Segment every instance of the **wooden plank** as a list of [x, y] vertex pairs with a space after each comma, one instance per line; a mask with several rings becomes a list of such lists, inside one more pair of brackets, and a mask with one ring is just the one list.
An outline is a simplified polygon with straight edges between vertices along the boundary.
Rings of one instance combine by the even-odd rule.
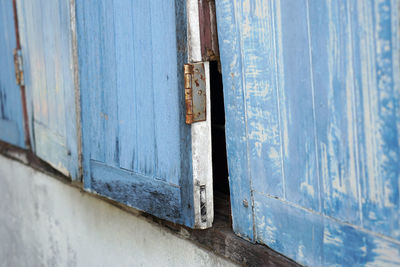
[[[183, 71], [183, 66], [178, 65], [178, 60], [176, 54], [169, 51], [177, 51], [176, 29], [172, 27], [164, 27], [164, 25], [174, 25], [176, 20], [175, 17], [175, 3], [172, 1], [152, 1], [150, 6], [152, 19], [151, 24], [151, 36], [153, 41], [151, 54], [153, 55], [151, 59], [152, 69], [152, 79], [154, 91], [153, 99], [154, 103], [154, 140], [156, 148], [155, 151], [155, 172], [158, 177], [164, 177], [169, 183], [179, 184], [179, 176], [181, 162], [175, 161], [164, 160], [172, 157], [180, 153], [179, 148], [180, 141], [174, 137], [179, 136], [180, 126], [180, 120], [173, 119], [180, 116], [180, 107], [182, 99], [179, 98], [180, 94], [173, 89], [176, 85], [182, 83], [178, 75], [177, 71]], [[169, 129], [169, 133], [165, 134], [165, 129]], [[165, 110], [170, 110], [170, 112], [165, 112]]]
[[146, 176], [133, 172], [127, 171], [112, 167], [103, 163], [91, 161], [91, 187], [90, 191], [94, 192], [140, 210], [145, 211], [152, 214], [156, 214], [160, 218], [169, 220], [176, 223], [182, 223], [180, 196], [180, 189], [177, 185], [170, 184], [160, 180], [152, 179]]
[[216, 1], [219, 38], [220, 38], [220, 53], [223, 76], [226, 126], [226, 134], [227, 150], [231, 201], [233, 230], [239, 235], [250, 240], [254, 240], [253, 224], [252, 201], [251, 186], [249, 171], [249, 152], [247, 147], [246, 122], [244, 86], [242, 82], [242, 69], [243, 65], [241, 57], [241, 48], [236, 23], [239, 23], [240, 18], [236, 18], [236, 12], [232, 1], [228, 0]]
[[306, 212], [305, 209], [294, 207], [288, 203], [259, 193], [254, 193], [255, 222], [256, 234], [258, 242], [266, 244], [273, 249], [304, 265], [313, 266], [323, 266], [323, 261], [322, 256], [324, 251], [323, 242], [323, 219], [319, 214], [311, 212]]
[[359, 184], [360, 186], [357, 117], [356, 109], [358, 105], [355, 91], [354, 62], [360, 59], [354, 54], [353, 41], [353, 33], [351, 27], [351, 12], [349, 4], [344, 2], [320, 3], [309, 1], [309, 18], [313, 71], [313, 80], [315, 91], [315, 106], [317, 143], [319, 155], [319, 169], [321, 181], [323, 212], [328, 215], [359, 226], [361, 221], [360, 213]]
[[155, 142], [155, 127], [157, 112], [158, 111], [154, 106], [153, 68], [152, 59], [155, 55], [152, 54], [152, 43], [161, 40], [157, 39], [153, 40], [151, 35], [152, 29], [152, 25], [151, 21], [158, 18], [151, 17], [150, 1], [136, 1], [133, 10], [133, 27], [134, 35], [133, 39], [134, 47], [134, 64], [141, 67], [135, 68], [135, 83], [136, 95], [135, 110], [137, 118], [136, 127], [138, 129], [135, 150], [137, 150], [137, 154], [135, 167], [137, 172], [150, 175], [155, 171], [156, 153], [157, 148]]
[[134, 170], [134, 162], [138, 156], [135, 147], [137, 138], [136, 136], [137, 130], [136, 123], [137, 119], [136, 110], [136, 99], [135, 68], [137, 67], [133, 60], [134, 56], [133, 31], [133, 9], [134, 1], [131, 5], [127, 5], [125, 1], [114, 1], [115, 44], [115, 48], [116, 66], [116, 78], [118, 113], [118, 120], [119, 166], [124, 169], [129, 170]]
[[4, 141], [23, 148], [25, 147], [23, 117], [23, 113], [20, 89], [17, 85], [15, 79], [13, 51], [17, 46], [14, 25], [13, 10], [12, 1], [1, 1], [0, 4], [0, 140]]
[[307, 1], [298, 1], [289, 5], [285, 1], [280, 4], [280, 12], [277, 16], [282, 20], [276, 24], [275, 28], [278, 33], [277, 42], [283, 42], [280, 47], [283, 61], [282, 90], [284, 90], [279, 107], [281, 115], [281, 123], [282, 131], [284, 162], [285, 198], [289, 201], [314, 210], [320, 210], [320, 194], [316, 142], [316, 134], [314, 94], [317, 89], [313, 83], [313, 72], [311, 54], [311, 46], [309, 34], [309, 24], [314, 23], [308, 20], [308, 8]]
[[271, 248], [289, 257], [302, 264], [310, 266], [327, 266], [337, 264], [342, 264], [352, 266], [365, 265], [378, 266], [397, 266], [400, 262], [400, 244], [397, 240], [383, 236], [337, 220], [314, 212], [295, 205], [256, 193], [255, 196], [256, 219], [257, 223], [257, 234], [259, 242], [268, 244]]
[[216, 25], [216, 19], [215, 0], [198, 0], [199, 34], [200, 34], [201, 54], [202, 61], [215, 61], [219, 59], [219, 54], [218, 35]]
[[[47, 126], [37, 122], [34, 122], [33, 126], [35, 130], [35, 141], [36, 147], [41, 148], [35, 151], [35, 154], [42, 159], [50, 164], [54, 168], [58, 170], [65, 175], [71, 177], [77, 177], [78, 175], [77, 170], [70, 166], [65, 160], [66, 155], [69, 153], [67, 147], [65, 146], [63, 136], [58, 135], [48, 130]], [[71, 170], [76, 172], [71, 173]]]
[[4, 140], [8, 143], [18, 146], [20, 145], [21, 139], [20, 133], [19, 131], [17, 122], [15, 121], [0, 119], [0, 140]]
[[[399, 1], [393, 0], [369, 1], [269, 1], [217, 1], [222, 72], [224, 81], [228, 156], [234, 230], [247, 237], [251, 226], [255, 229], [255, 241], [267, 244], [306, 265], [325, 265], [337, 262], [354, 265], [361, 264], [398, 264], [400, 232], [399, 204], [400, 154], [400, 112], [397, 104], [400, 98]], [[250, 204], [254, 211], [247, 216], [237, 204], [246, 194], [254, 199]], [[232, 98], [240, 93], [241, 99]]]
[[[135, 184], [137, 179], [145, 183], [144, 179], [148, 180], [143, 189], [156, 187], [160, 181], [179, 187], [179, 211], [172, 220], [193, 227], [199, 227], [195, 222], [195, 209], [200, 209], [200, 205], [195, 206], [194, 187], [192, 165], [191, 129], [184, 121], [184, 108], [182, 67], [187, 60], [186, 31], [186, 6], [185, 1], [178, 0], [174, 2], [137, 0], [133, 1], [103, 2], [94, 1], [76, 2], [80, 85], [81, 89], [84, 174], [85, 190], [93, 190], [96, 186], [98, 194], [111, 195], [106, 187], [98, 185], [104, 184], [105, 176], [91, 168], [93, 160], [102, 164], [104, 169], [109, 168], [108, 173], [117, 172], [115, 183], [121, 183], [114, 190], [115, 200], [124, 202], [124, 198], [116, 196], [136, 193], [125, 189], [121, 185], [129, 187], [129, 183]], [[129, 195], [132, 199], [129, 205], [153, 213], [157, 216], [166, 217], [161, 208], [161, 200], [157, 209], [152, 209], [154, 200], [146, 195], [142, 200]]]
[[237, 17], [239, 22], [238, 29], [240, 38], [242, 63], [242, 76], [244, 89], [246, 120], [246, 136], [248, 145], [250, 174], [252, 186], [252, 190], [256, 190], [279, 197], [284, 197], [284, 184], [282, 168], [282, 159], [278, 104], [277, 98], [278, 82], [276, 75], [275, 48], [274, 39], [265, 37], [274, 35], [274, 19], [272, 2], [266, 4], [259, 1], [257, 2], [245, 1], [240, 4], [235, 4]]
[[360, 164], [361, 172], [361, 189], [363, 224], [367, 229], [400, 239], [399, 195], [400, 165], [400, 141], [399, 137], [400, 117], [398, 104], [400, 99], [400, 83], [398, 77], [400, 73], [398, 52], [393, 48], [398, 47], [399, 33], [398, 12], [400, 4], [398, 1], [377, 1], [373, 3], [358, 1], [352, 5], [359, 11], [353, 21], [353, 30], [356, 36], [355, 46], [359, 52], [360, 62], [356, 73], [357, 77], [359, 101], [363, 109], [360, 115], [362, 131], [360, 135], [361, 143], [360, 148], [361, 160]]
[[[194, 212], [195, 225], [199, 228], [204, 228], [211, 227], [213, 219], [213, 184], [212, 155], [211, 126], [211, 94], [209, 70], [209, 62], [204, 62], [205, 73], [206, 99], [206, 120], [190, 124], [191, 136], [191, 146], [193, 178], [190, 183], [193, 190]], [[202, 56], [201, 31], [202, 28], [199, 8], [199, 4], [197, 0], [186, 1], [187, 6], [188, 42], [188, 57], [186, 60], [191, 63], [195, 62], [199, 62], [203, 60]], [[205, 205], [200, 203], [200, 188], [202, 187], [205, 194]], [[202, 223], [201, 216], [201, 206], [205, 207], [205, 211], [207, 215], [206, 221]]]
[[[72, 51], [72, 41], [70, 7], [69, 1], [57, 1], [38, 3], [28, 0], [18, 0], [17, 4], [20, 27], [21, 43], [24, 66], [25, 81], [27, 93], [31, 133], [34, 144], [33, 148], [35, 152], [61, 171], [70, 175], [72, 179], [79, 179], [78, 140], [77, 142], [78, 130], [76, 115], [76, 105], [74, 81], [74, 69]], [[54, 136], [46, 141], [34, 139], [46, 136]], [[65, 149], [58, 149], [65, 146]]]
[[111, 166], [119, 166], [120, 159], [119, 152], [119, 144], [118, 133], [119, 129], [118, 124], [118, 108], [128, 108], [118, 106], [118, 92], [116, 89], [117, 79], [116, 42], [114, 29], [116, 25], [115, 23], [117, 14], [114, 11], [114, 1], [102, 1], [97, 4], [99, 11], [99, 15], [101, 19], [101, 26], [100, 30], [102, 32], [100, 40], [100, 61], [101, 81], [100, 79], [101, 88], [97, 89], [101, 91], [101, 105], [103, 117], [102, 122], [103, 130], [102, 141], [104, 145], [104, 161], [108, 163]]
[[[93, 1], [85, 1], [81, 3], [76, 3], [77, 17], [77, 36], [80, 83], [81, 95], [82, 138], [84, 146], [90, 147], [90, 156], [92, 159], [103, 162], [105, 153], [103, 133], [103, 125], [106, 118], [102, 108], [102, 90], [101, 83], [102, 79], [101, 64], [101, 37], [102, 27], [99, 7], [93, 8]], [[86, 156], [83, 158], [84, 172], [89, 172], [89, 162], [90, 158]], [[99, 119], [94, 120], [89, 116], [83, 116], [83, 114], [91, 114]], [[82, 134], [90, 130], [90, 135]], [[91, 90], [82, 90], [85, 88], [91, 88]]]
[[[183, 224], [189, 226], [195, 225], [194, 198], [193, 167], [192, 144], [192, 130], [190, 126], [185, 123], [185, 108], [180, 108], [178, 120], [180, 125], [179, 129], [180, 143], [180, 154], [183, 160], [181, 160], [179, 184], [181, 189], [181, 195], [183, 220]], [[187, 48], [190, 41], [189, 32], [187, 8], [188, 8], [188, 1], [175, 0], [175, 22], [176, 28], [175, 37], [176, 41], [177, 69], [177, 81], [185, 81], [184, 80], [182, 68], [184, 64], [187, 63], [191, 50]], [[184, 98], [184, 86], [183, 82], [179, 82], [177, 84], [180, 107], [184, 107], [185, 103]]]

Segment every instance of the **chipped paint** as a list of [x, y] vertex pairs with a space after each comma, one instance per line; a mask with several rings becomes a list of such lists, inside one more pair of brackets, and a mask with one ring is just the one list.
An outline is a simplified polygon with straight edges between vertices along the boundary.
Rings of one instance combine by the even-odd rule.
[[25, 101], [24, 96], [24, 87], [19, 88], [16, 83], [16, 73], [14, 70], [14, 62], [13, 55], [14, 51], [20, 52], [17, 22], [15, 16], [13, 16], [15, 3], [12, 1], [2, 1], [0, 4], [0, 84], [0, 140], [4, 141], [23, 148], [25, 148], [30, 145], [25, 135], [24, 112], [25, 111], [24, 106]]
[[[76, 22], [82, 127], [84, 188], [89, 191], [95, 191], [99, 194], [163, 218], [192, 227], [202, 228], [211, 227], [213, 215], [211, 152], [211, 128], [209, 98], [207, 102], [207, 120], [190, 125], [185, 125], [185, 108], [183, 66], [186, 62], [201, 61], [198, 20], [198, 0], [188, 1], [76, 1]], [[207, 201], [207, 222], [201, 221], [200, 195], [199, 188], [204, 185]], [[206, 85], [206, 97], [210, 96], [209, 92], [210, 88]], [[193, 16], [193, 20], [188, 26], [188, 16]], [[204, 66], [207, 77], [208, 66], [205, 62]], [[111, 182], [107, 181], [110, 177], [115, 177]]]
[[[250, 223], [254, 228], [252, 240], [266, 244], [301, 263], [314, 266], [337, 265], [394, 265], [400, 263], [400, 196], [400, 107], [400, 54], [399, 50], [400, 28], [399, 18], [400, 0], [354, 1], [257, 1], [222, 0], [217, 2], [217, 10], [221, 59], [225, 93], [227, 144], [234, 231], [248, 237]], [[251, 194], [254, 220], [248, 217], [238, 203]]]
[[24, 69], [24, 74], [28, 112], [26, 121], [29, 125], [30, 137], [34, 153], [74, 180], [79, 179], [78, 138], [78, 130], [76, 115], [76, 93], [74, 81], [73, 57], [70, 2], [58, 0], [49, 2], [42, 1], [34, 2], [23, 0], [16, 0], [18, 13], [19, 30]]

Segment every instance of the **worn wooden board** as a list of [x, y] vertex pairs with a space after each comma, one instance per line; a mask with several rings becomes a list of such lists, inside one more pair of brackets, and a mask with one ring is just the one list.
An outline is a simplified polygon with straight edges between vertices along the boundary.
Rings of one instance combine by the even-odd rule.
[[[197, 221], [200, 217], [200, 201], [196, 202], [195, 191], [204, 179], [200, 176], [198, 186], [194, 181], [192, 161], [192, 144], [191, 125], [185, 125], [183, 75], [183, 66], [188, 60], [187, 50], [186, 1], [150, 1], [136, 0], [134, 1], [78, 1], [76, 5], [78, 57], [82, 108], [83, 165], [85, 189], [163, 218], [192, 227], [210, 227], [212, 220], [206, 223]], [[205, 190], [212, 200], [212, 180], [211, 187]]]
[[[191, 136], [192, 158], [194, 201], [195, 209], [194, 213], [195, 219], [195, 224], [200, 228], [207, 228], [212, 226], [214, 213], [213, 192], [212, 146], [211, 135], [211, 99], [210, 76], [210, 66], [209, 62], [204, 62], [205, 76], [205, 110], [206, 120], [191, 124]], [[186, 0], [187, 20], [187, 30], [188, 62], [200, 62], [205, 59], [203, 52], [206, 45], [202, 40], [202, 36], [201, 32], [207, 28], [207, 23], [202, 23], [205, 15], [200, 10], [200, 3], [196, 0]], [[205, 198], [206, 202], [205, 209], [207, 220], [202, 223], [201, 214], [200, 186], [205, 186]], [[209, 44], [212, 44], [213, 39], [211, 39]]]
[[24, 134], [23, 113], [20, 88], [16, 83], [15, 76], [13, 53], [14, 49], [17, 47], [13, 11], [12, 1], [1, 0], [0, 3], [0, 140], [24, 148], [25, 146]]
[[[224, 85], [228, 158], [232, 203], [233, 227], [237, 233], [255, 241], [267, 244], [302, 263], [316, 265], [352, 262], [356, 264], [376, 263], [395, 264], [400, 260], [399, 245], [400, 238], [399, 201], [400, 161], [400, 115], [398, 103], [400, 99], [399, 14], [400, 0], [364, 1], [249, 1], [223, 0], [216, 2], [221, 59]], [[250, 198], [249, 207], [245, 208], [243, 201]], [[335, 256], [322, 254], [333, 250]], [[365, 240], [375, 240], [366, 246]], [[364, 251], [362, 256], [357, 255], [357, 251]]]
[[78, 142], [78, 126], [76, 118], [75, 90], [74, 81], [74, 69], [72, 55], [72, 36], [70, 10], [70, 0], [44, 1], [18, 0], [17, 4], [22, 52], [24, 62], [25, 80], [32, 145], [35, 153], [61, 172], [73, 179], [79, 179]]

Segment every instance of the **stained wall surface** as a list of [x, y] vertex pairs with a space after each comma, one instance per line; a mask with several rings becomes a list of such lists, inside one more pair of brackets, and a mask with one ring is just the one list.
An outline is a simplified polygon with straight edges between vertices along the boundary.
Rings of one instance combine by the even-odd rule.
[[16, 161], [0, 156], [0, 266], [156, 266], [232, 266], [232, 263], [204, 249], [189, 241], [182, 239], [147, 221], [142, 217], [124, 211], [48, 175], [36, 171]]

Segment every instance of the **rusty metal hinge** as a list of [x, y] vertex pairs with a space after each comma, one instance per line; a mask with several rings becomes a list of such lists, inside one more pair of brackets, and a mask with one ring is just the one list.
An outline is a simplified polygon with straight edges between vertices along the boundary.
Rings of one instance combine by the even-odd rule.
[[184, 80], [185, 94], [186, 116], [186, 123], [191, 124], [195, 122], [204, 121], [206, 120], [206, 80], [204, 64], [202, 63], [194, 63], [190, 64], [184, 64]]
[[14, 49], [14, 64], [15, 68], [16, 82], [19, 86], [23, 86], [24, 84], [24, 80], [23, 65], [22, 54], [20, 49]]

